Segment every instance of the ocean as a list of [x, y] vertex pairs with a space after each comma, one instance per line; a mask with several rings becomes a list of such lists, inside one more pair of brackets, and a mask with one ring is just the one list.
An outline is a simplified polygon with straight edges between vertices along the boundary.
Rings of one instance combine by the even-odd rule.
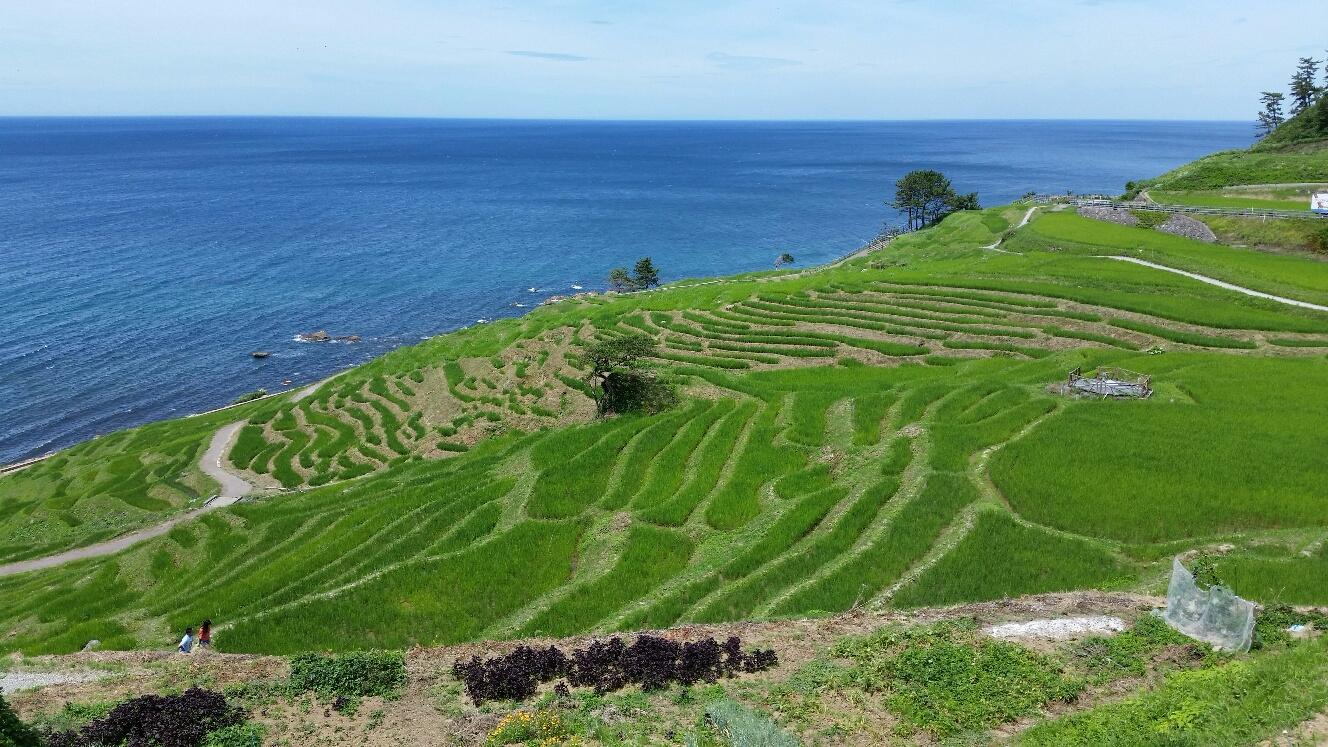
[[[122, 428], [217, 407], [260, 387], [279, 392], [285, 379], [304, 384], [385, 352], [478, 321], [523, 313], [551, 295], [602, 288], [609, 269], [650, 255], [667, 280], [764, 269], [786, 250], [804, 267], [854, 251], [897, 217], [887, 206], [896, 179], [914, 168], [937, 168], [988, 205], [1008, 202], [1031, 190], [1120, 193], [1126, 180], [1151, 176], [1214, 150], [1249, 146], [1254, 128], [1243, 122], [1049, 121], [807, 122], [629, 122], [264, 118], [0, 118], [0, 465]], [[362, 337], [359, 343], [301, 344], [295, 335], [316, 330]]]

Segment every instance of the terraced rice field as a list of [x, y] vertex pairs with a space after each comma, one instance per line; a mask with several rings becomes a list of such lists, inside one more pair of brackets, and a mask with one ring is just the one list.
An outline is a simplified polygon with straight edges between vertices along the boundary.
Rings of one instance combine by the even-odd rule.
[[[912, 606], [1089, 587], [1148, 588], [1172, 552], [1203, 543], [1248, 535], [1294, 545], [1328, 528], [1328, 479], [1315, 457], [1328, 452], [1323, 429], [1328, 317], [1243, 297], [1147, 269], [1037, 247], [1047, 236], [1033, 231], [1016, 256], [982, 250], [1011, 223], [999, 211], [955, 216], [943, 226], [830, 270], [567, 303], [423, 343], [331, 380], [303, 400], [277, 399], [226, 417], [248, 419], [228, 457], [250, 479], [289, 490], [205, 516], [117, 556], [0, 580], [0, 650], [68, 651], [95, 637], [108, 647], [156, 646], [178, 628], [210, 616], [225, 650], [270, 652], [441, 644], [491, 637], [554, 635], [845, 610], [856, 605]], [[656, 366], [683, 391], [682, 404], [665, 414], [594, 419], [578, 352], [594, 338], [642, 334], [659, 342]], [[1070, 399], [1049, 389], [1073, 369], [1107, 365], [1150, 373], [1157, 391], [1147, 402]], [[147, 429], [115, 437], [145, 466], [160, 451], [162, 474], [186, 471], [210, 430], [146, 451]], [[41, 469], [0, 486], [56, 484], [62, 471]], [[129, 500], [128, 487], [161, 476], [142, 465], [107, 500]], [[1266, 581], [1277, 569], [1242, 568], [1241, 573]]]

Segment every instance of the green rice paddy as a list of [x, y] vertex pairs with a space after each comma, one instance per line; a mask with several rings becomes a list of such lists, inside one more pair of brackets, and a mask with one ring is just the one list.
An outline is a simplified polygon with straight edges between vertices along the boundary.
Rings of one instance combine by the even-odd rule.
[[[218, 426], [243, 419], [228, 465], [269, 490], [116, 555], [0, 579], [0, 651], [64, 652], [96, 637], [112, 648], [162, 647], [177, 628], [211, 617], [221, 650], [282, 653], [441, 644], [488, 638], [638, 629], [690, 622], [833, 613], [856, 606], [931, 605], [1091, 587], [1153, 591], [1172, 553], [1222, 540], [1245, 545], [1291, 532], [1311, 540], [1328, 532], [1327, 421], [1328, 315], [1235, 294], [1167, 273], [1088, 255], [1133, 253], [1305, 300], [1328, 300], [1326, 265], [1303, 259], [1202, 244], [1059, 213], [1040, 214], [1005, 240], [1009, 255], [983, 249], [1022, 217], [1022, 208], [965, 213], [837, 267], [569, 301], [427, 341], [332, 378], [303, 400], [283, 396], [212, 415], [111, 434], [0, 480], [0, 561], [39, 556], [159, 520], [210, 494], [196, 461]], [[652, 365], [681, 388], [683, 404], [659, 415], [595, 418], [580, 353], [594, 339], [641, 334], [660, 343]], [[1322, 571], [1322, 554], [1293, 559], [1248, 556], [1241, 550], [1221, 568], [1241, 590], [1273, 600], [1304, 601], [1316, 596], [1301, 577]], [[1055, 389], [1070, 370], [1115, 366], [1151, 375], [1156, 394], [1146, 402], [1079, 399]]]

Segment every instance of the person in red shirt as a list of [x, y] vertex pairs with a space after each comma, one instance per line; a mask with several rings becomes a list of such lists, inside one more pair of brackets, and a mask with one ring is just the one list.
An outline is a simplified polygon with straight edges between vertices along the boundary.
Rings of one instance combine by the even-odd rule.
[[202, 623], [198, 634], [197, 643], [200, 647], [211, 647], [211, 623], [210, 619], [205, 619]]

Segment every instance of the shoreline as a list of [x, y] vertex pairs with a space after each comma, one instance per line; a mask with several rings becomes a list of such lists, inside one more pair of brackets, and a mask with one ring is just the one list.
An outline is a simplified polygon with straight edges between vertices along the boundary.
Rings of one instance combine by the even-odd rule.
[[[768, 271], [760, 270], [699, 278], [686, 278], [648, 290], [618, 294], [623, 295], [656, 292], [672, 289], [681, 289], [727, 282], [766, 282], [796, 278], [806, 274], [836, 267], [844, 263], [882, 248], [889, 243], [878, 235], [859, 248], [830, 261], [793, 271], [780, 273], [761, 278], [754, 278], [732, 281], [733, 276]], [[242, 402], [234, 402], [211, 409], [170, 418], [152, 420], [120, 430], [126, 430], [166, 420], [194, 418], [221, 412], [255, 402], [296, 393], [301, 398], [325, 383], [347, 372], [368, 364], [393, 351], [410, 346], [404, 345], [377, 355], [368, 361], [348, 367], [303, 386], [293, 385], [284, 391], [272, 393]], [[0, 466], [0, 478], [15, 474], [31, 466], [56, 456], [65, 451], [100, 437], [96, 436], [43, 454]], [[468, 324], [421, 339], [412, 345], [466, 329], [473, 325]], [[539, 304], [528, 308], [521, 309], [520, 313], [500, 318], [509, 319], [521, 318], [545, 305]], [[597, 295], [612, 294], [616, 291], [592, 291]]]

